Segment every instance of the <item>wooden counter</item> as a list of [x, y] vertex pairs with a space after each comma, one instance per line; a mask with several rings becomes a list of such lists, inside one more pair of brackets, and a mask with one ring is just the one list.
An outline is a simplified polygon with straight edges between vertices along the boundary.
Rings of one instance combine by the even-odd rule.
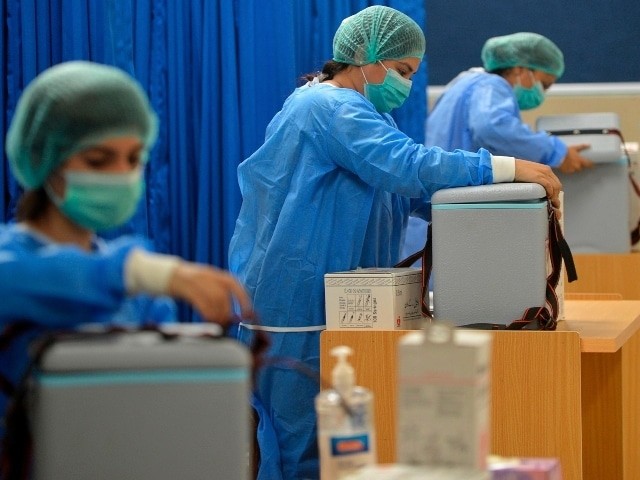
[[569, 283], [565, 279], [564, 288], [566, 293], [620, 293], [625, 300], [640, 300], [640, 252], [624, 254], [574, 254], [573, 256], [579, 280]]
[[[551, 456], [560, 458], [565, 480], [580, 479], [640, 479], [640, 456], [636, 453], [640, 441], [640, 380], [638, 370], [640, 359], [640, 301], [611, 301], [565, 301], [565, 317], [556, 332], [530, 332], [504, 331], [494, 332], [492, 367], [491, 451], [495, 454], [510, 456]], [[334, 360], [328, 353], [336, 345], [350, 345], [354, 350], [352, 361], [357, 373], [357, 383], [373, 390], [375, 397], [378, 460], [383, 463], [396, 461], [396, 355], [398, 338], [407, 333], [400, 331], [361, 331], [324, 331], [321, 337], [321, 376], [328, 379]]]

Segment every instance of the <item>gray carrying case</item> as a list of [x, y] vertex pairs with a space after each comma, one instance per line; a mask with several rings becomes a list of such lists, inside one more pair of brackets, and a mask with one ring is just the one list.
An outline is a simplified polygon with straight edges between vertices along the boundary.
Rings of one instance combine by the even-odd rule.
[[29, 402], [33, 441], [34, 479], [150, 480], [169, 479], [249, 479], [250, 437], [250, 355], [244, 346], [231, 339], [180, 335], [168, 340], [157, 332], [130, 332], [56, 341], [46, 350], [32, 379]]
[[595, 166], [570, 175], [557, 172], [564, 189], [564, 215], [565, 237], [573, 253], [625, 253], [631, 251], [631, 241], [629, 233], [629, 162], [623, 153], [622, 136], [619, 131], [619, 117], [616, 113], [606, 112], [540, 116], [536, 122], [536, 128], [556, 135], [568, 145], [589, 144], [591, 147], [579, 153], [593, 161]]
[[630, 211], [629, 171], [626, 160], [618, 163], [600, 164], [573, 174], [557, 174], [563, 185], [564, 197], [564, 230], [566, 240], [574, 253], [629, 253], [631, 249], [631, 238], [629, 232], [629, 221]]
[[558, 115], [548, 115], [540, 116], [536, 121], [536, 130], [541, 131], [546, 131], [558, 137], [570, 146], [589, 143], [590, 147], [580, 152], [585, 157], [596, 163], [610, 163], [619, 161], [622, 156], [622, 142], [619, 135], [606, 133], [618, 131], [620, 123], [618, 114], [611, 112], [599, 112], [595, 113], [566, 114]]
[[529, 183], [507, 183], [492, 185], [446, 189], [437, 192], [432, 196], [433, 309], [434, 319], [450, 321], [456, 325], [483, 323], [507, 324], [521, 317], [526, 309], [545, 305], [545, 295], [547, 284], [547, 255], [548, 219], [546, 193], [541, 185]]

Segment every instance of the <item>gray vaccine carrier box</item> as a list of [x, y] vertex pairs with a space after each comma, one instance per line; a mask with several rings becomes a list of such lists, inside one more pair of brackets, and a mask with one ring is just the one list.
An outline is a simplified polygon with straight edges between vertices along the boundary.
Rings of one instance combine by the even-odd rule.
[[564, 197], [564, 231], [567, 242], [574, 253], [626, 253], [631, 251], [631, 243], [629, 230], [629, 201], [630, 192], [628, 159], [623, 156], [621, 136], [617, 135], [620, 123], [618, 114], [610, 112], [589, 113], [541, 116], [536, 121], [536, 128], [556, 135], [568, 145], [589, 144], [589, 148], [579, 153], [594, 162], [594, 167], [570, 174], [556, 172], [563, 185]]
[[527, 308], [545, 305], [547, 261], [548, 215], [546, 193], [541, 185], [530, 183], [508, 183], [502, 184], [446, 189], [436, 192], [432, 197], [432, 242], [433, 254], [432, 269], [434, 318], [451, 322], [456, 325], [487, 322], [507, 324], [521, 317]]
[[224, 478], [229, 479], [249, 479], [250, 424], [250, 355], [246, 347], [229, 338], [208, 339], [196, 337], [161, 339], [158, 332], [131, 332], [88, 339], [59, 340], [44, 352], [39, 368], [34, 372], [30, 394], [30, 412], [33, 440], [34, 480], [54, 479], [133, 480]]

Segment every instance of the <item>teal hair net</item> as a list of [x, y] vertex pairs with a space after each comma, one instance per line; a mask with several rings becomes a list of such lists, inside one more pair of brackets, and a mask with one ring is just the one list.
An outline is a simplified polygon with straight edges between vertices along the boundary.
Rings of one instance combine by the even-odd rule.
[[361, 66], [381, 60], [411, 57], [422, 59], [425, 52], [425, 39], [423, 31], [416, 22], [406, 15], [394, 9], [384, 6], [371, 6], [343, 20], [335, 34], [333, 41], [333, 60], [338, 62]]
[[39, 74], [25, 89], [18, 102], [6, 139], [6, 151], [13, 174], [25, 190], [41, 187], [49, 175], [71, 155], [110, 137], [128, 135], [139, 136], [147, 152], [155, 141], [157, 133], [157, 118], [142, 87], [128, 74], [115, 67], [84, 61], [73, 61], [56, 65]]
[[527, 32], [520, 32], [509, 35], [495, 37], [488, 39], [482, 49], [481, 56], [484, 67], [487, 71], [518, 66], [524, 67], [545, 72], [559, 78], [564, 73], [564, 59], [561, 50], [549, 39], [539, 34]]

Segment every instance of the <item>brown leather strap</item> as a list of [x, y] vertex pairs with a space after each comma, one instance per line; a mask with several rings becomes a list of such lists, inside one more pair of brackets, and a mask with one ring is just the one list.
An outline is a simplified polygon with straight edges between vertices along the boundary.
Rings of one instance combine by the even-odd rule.
[[432, 244], [431, 240], [432, 236], [432, 224], [430, 221], [428, 224], [425, 246], [420, 250], [397, 263], [393, 268], [402, 268], [409, 267], [415, 263], [418, 259], [422, 260], [421, 298], [421, 307], [422, 315], [431, 319], [433, 319], [433, 315], [430, 309], [428, 302], [424, 297], [428, 298], [428, 288], [431, 271], [432, 261]]

